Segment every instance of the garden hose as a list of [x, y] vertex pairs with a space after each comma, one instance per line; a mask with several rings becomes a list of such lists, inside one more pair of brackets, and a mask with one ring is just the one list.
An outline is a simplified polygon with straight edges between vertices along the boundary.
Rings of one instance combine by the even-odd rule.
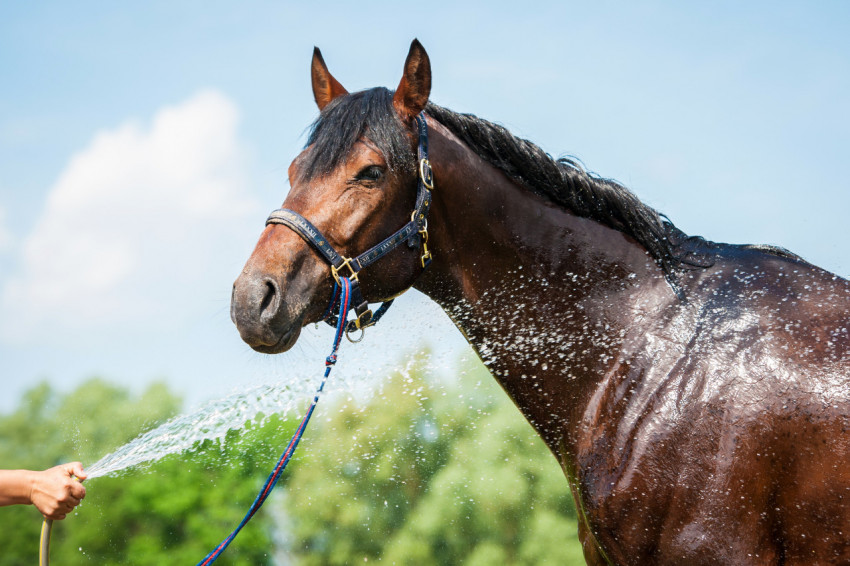
[[53, 522], [52, 519], [45, 518], [42, 525], [40, 542], [39, 557], [39, 566], [49, 566], [49, 545]]
[[[39, 566], [49, 566], [49, 549], [50, 539], [53, 523], [53, 519], [44, 518], [41, 531], [39, 553]], [[76, 481], [80, 481], [75, 475], [70, 476]]]

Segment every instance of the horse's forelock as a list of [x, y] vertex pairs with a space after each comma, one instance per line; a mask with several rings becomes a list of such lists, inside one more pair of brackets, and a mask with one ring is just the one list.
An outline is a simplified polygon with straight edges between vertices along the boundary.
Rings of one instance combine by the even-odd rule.
[[306, 146], [312, 146], [299, 171], [300, 180], [307, 181], [328, 174], [344, 163], [359, 139], [368, 139], [383, 155], [391, 169], [412, 168], [415, 161], [407, 133], [392, 106], [392, 91], [379, 87], [338, 97], [328, 104], [310, 127]]

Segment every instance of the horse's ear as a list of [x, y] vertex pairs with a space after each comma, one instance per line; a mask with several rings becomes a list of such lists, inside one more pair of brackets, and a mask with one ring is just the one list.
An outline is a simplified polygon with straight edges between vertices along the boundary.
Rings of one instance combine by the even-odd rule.
[[405, 121], [409, 121], [423, 110], [427, 104], [431, 88], [431, 71], [429, 58], [425, 50], [418, 40], [414, 39], [412, 43], [405, 63], [403, 76], [394, 94], [393, 103], [395, 109]]
[[336, 97], [348, 94], [348, 92], [329, 72], [318, 47], [314, 47], [311, 69], [311, 75], [313, 94], [320, 111]]

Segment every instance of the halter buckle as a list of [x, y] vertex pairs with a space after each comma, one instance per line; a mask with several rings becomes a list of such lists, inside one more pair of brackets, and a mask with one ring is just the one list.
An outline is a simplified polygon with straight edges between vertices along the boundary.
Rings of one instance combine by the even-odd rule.
[[354, 323], [354, 327], [359, 330], [362, 330], [374, 324], [372, 321], [373, 313], [371, 309], [367, 309], [367, 310], [360, 314], [357, 318], [352, 321]]
[[356, 281], [359, 281], [358, 272], [354, 268], [352, 264], [352, 258], [347, 257], [343, 257], [343, 261], [338, 267], [331, 265], [331, 269], [332, 275], [336, 282], [341, 285], [341, 277], [339, 273], [340, 270], [346, 267], [350, 270], [350, 275], [348, 279]]
[[434, 188], [433, 172], [431, 167], [430, 162], [427, 158], [422, 158], [419, 163], [419, 170], [420, 178], [423, 184], [426, 189], [431, 190]]

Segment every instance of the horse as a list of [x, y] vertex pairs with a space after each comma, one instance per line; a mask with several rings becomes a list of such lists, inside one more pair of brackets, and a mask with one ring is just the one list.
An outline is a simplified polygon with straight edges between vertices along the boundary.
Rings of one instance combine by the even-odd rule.
[[[381, 87], [350, 93], [330, 73], [317, 47], [311, 65], [312, 91], [320, 113], [310, 129], [307, 144], [288, 169], [291, 188], [281, 213], [273, 214], [232, 290], [231, 315], [243, 340], [258, 352], [281, 353], [293, 347], [303, 326], [326, 318], [337, 278], [357, 279], [365, 303], [384, 302], [413, 287], [435, 301], [447, 314], [560, 463], [576, 502], [580, 537], [587, 564], [805, 564], [850, 562], [850, 305], [850, 283], [778, 247], [719, 243], [688, 235], [617, 182], [587, 172], [576, 159], [553, 159], [536, 145], [474, 115], [457, 113], [430, 102], [431, 63], [422, 45], [414, 39], [395, 92]], [[360, 260], [380, 242], [384, 253], [368, 262]], [[335, 261], [319, 251], [320, 244], [339, 252]], [[355, 325], [364, 328], [375, 321], [370, 312]], [[423, 127], [428, 155], [422, 159]]]

